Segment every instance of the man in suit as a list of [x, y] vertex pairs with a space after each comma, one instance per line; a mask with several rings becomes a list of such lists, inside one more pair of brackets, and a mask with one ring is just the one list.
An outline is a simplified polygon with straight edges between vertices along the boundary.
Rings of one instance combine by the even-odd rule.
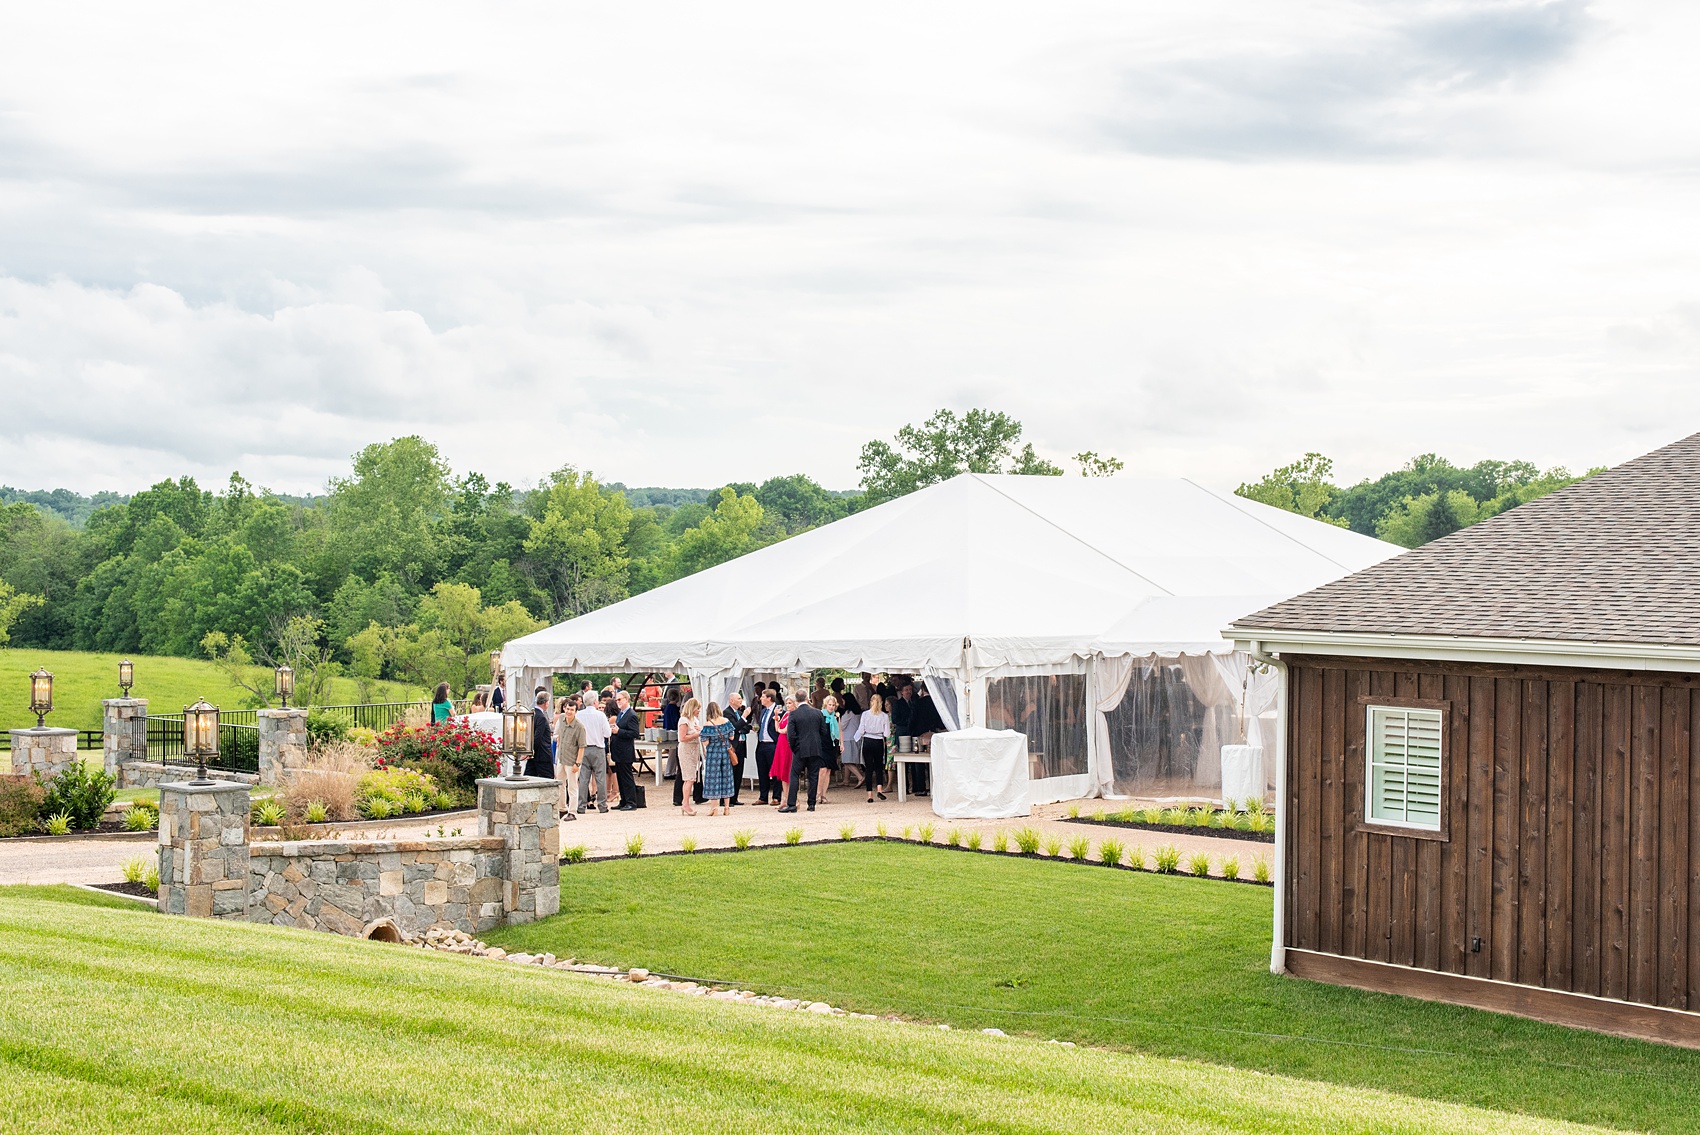
[[792, 754], [792, 763], [786, 804], [778, 810], [784, 813], [796, 813], [800, 780], [807, 780], [807, 810], [815, 811], [819, 769], [829, 767], [831, 738], [830, 731], [822, 712], [803, 700], [789, 715], [786, 731]]
[[631, 708], [629, 695], [622, 689], [614, 696], [617, 712], [611, 739], [610, 760], [617, 778], [620, 802], [616, 810], [625, 811], [638, 810], [635, 774], [636, 752], [635, 746], [640, 733], [639, 715]]
[[774, 692], [770, 689], [765, 689], [761, 692], [759, 705], [752, 710], [752, 732], [755, 738], [755, 745], [758, 789], [760, 793], [758, 805], [769, 805], [769, 789], [773, 790], [773, 804], [781, 803], [779, 786], [772, 776], [772, 766], [775, 758], [778, 737], [775, 731], [777, 715]]
[[525, 764], [524, 771], [526, 775], [553, 779], [555, 775], [555, 757], [549, 711], [549, 696], [546, 691], [540, 690], [535, 693], [535, 706], [532, 712], [532, 752]]

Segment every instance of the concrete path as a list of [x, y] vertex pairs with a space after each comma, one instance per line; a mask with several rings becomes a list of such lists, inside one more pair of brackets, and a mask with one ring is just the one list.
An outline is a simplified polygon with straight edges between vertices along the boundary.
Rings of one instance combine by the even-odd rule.
[[[914, 839], [921, 824], [934, 824], [933, 842], [943, 843], [950, 828], [981, 832], [983, 847], [991, 848], [995, 832], [1029, 826], [1066, 841], [1086, 835], [1095, 847], [1106, 837], [1120, 841], [1129, 854], [1138, 845], [1149, 858], [1159, 846], [1174, 845], [1184, 857], [1201, 850], [1211, 856], [1213, 874], [1219, 874], [1223, 858], [1237, 856], [1242, 877], [1251, 878], [1253, 860], [1273, 854], [1271, 844], [1202, 835], [1179, 834], [1071, 823], [1066, 820], [1069, 802], [1040, 806], [1030, 818], [998, 821], [943, 820], [932, 813], [930, 799], [912, 797], [900, 805], [894, 798], [870, 804], [854, 789], [834, 788], [830, 801], [812, 813], [778, 814], [776, 808], [748, 804], [732, 809], [731, 816], [684, 816], [667, 802], [671, 786], [649, 792], [650, 807], [634, 812], [587, 813], [563, 824], [562, 848], [582, 845], [589, 856], [624, 855], [629, 837], [642, 836], [644, 854], [678, 850], [685, 838], [694, 838], [699, 848], [731, 847], [735, 831], [750, 830], [753, 844], [782, 844], [787, 829], [800, 828], [805, 840], [836, 839], [845, 825], [852, 825], [857, 836], [877, 835], [881, 822], [890, 836], [900, 836], [906, 826]], [[0, 841], [0, 883], [118, 882], [123, 862], [135, 856], [152, 857], [156, 845], [150, 833], [133, 838], [65, 840], [37, 839]], [[450, 819], [413, 823], [347, 825], [338, 832], [344, 838], [375, 839], [421, 838], [460, 828], [463, 834], [475, 834], [476, 816], [470, 813]], [[1076, 801], [1084, 814], [1106, 807], [1105, 801]], [[1119, 800], [1107, 806], [1112, 810], [1126, 804]]]

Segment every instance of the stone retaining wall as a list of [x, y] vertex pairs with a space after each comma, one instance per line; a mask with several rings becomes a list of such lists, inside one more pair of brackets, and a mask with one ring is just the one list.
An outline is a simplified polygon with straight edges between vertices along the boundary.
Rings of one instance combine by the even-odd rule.
[[406, 935], [419, 935], [434, 927], [473, 933], [503, 924], [506, 841], [498, 837], [467, 837], [410, 841], [349, 842], [324, 840], [252, 844], [251, 848], [248, 920], [358, 936], [376, 919], [391, 918]]
[[[121, 789], [153, 787], [190, 778], [195, 775], [195, 767], [181, 764], [167, 764], [155, 761], [138, 761], [132, 760], [119, 765], [117, 772], [117, 787]], [[251, 785], [258, 782], [257, 774], [223, 770], [216, 770], [208, 774], [222, 781]]]

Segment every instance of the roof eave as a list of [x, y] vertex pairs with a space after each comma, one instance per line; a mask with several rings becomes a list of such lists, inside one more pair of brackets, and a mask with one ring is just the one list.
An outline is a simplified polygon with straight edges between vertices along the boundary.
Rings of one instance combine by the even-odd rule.
[[1495, 638], [1470, 636], [1311, 631], [1235, 625], [1224, 632], [1237, 649], [1264, 655], [1296, 654], [1468, 662], [1513, 665], [1680, 672], [1700, 672], [1700, 647], [1666, 644]]

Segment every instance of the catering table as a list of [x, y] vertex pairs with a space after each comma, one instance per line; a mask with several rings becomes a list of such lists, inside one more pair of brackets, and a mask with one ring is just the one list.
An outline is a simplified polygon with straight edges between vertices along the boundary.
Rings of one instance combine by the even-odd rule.
[[635, 745], [636, 759], [635, 772], [653, 775], [655, 784], [659, 786], [665, 782], [662, 773], [664, 756], [670, 755], [677, 756], [677, 741], [637, 741]]
[[894, 765], [894, 772], [897, 782], [897, 798], [900, 803], [906, 799], [906, 779], [902, 765], [909, 764], [931, 765], [931, 753], [924, 751], [914, 752], [895, 752], [891, 754]]

